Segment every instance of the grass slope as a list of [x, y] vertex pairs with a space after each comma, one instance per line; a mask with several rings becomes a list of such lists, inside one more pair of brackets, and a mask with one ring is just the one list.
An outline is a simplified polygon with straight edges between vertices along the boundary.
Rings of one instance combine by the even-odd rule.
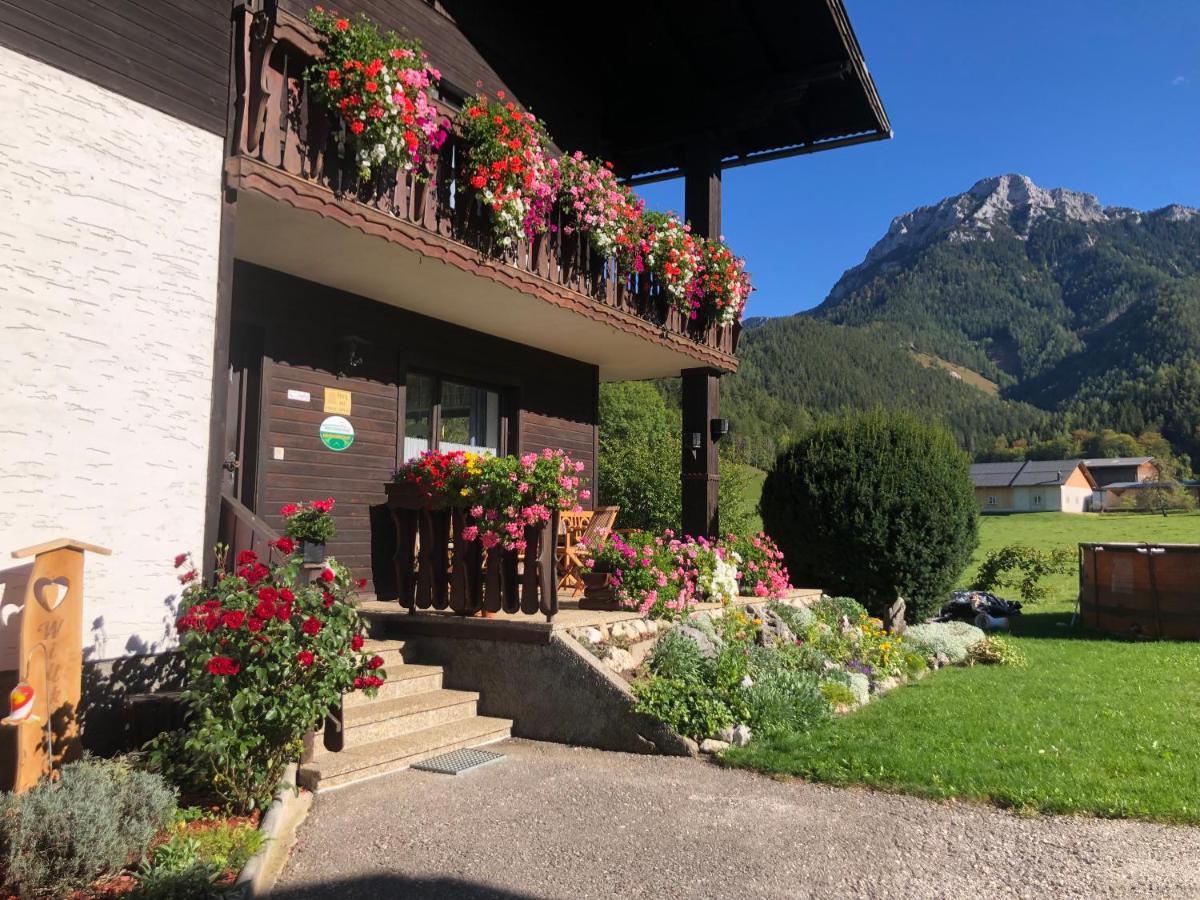
[[[1200, 824], [1200, 645], [1168, 642], [1133, 643], [1061, 627], [1074, 608], [1075, 577], [1062, 575], [1051, 582], [1051, 599], [1013, 620], [1013, 639], [1029, 660], [1026, 668], [947, 669], [893, 693], [858, 712], [811, 731], [758, 742], [727, 754], [727, 764], [839, 784], [855, 783], [931, 797], [987, 800], [1028, 812], [1074, 812]], [[1200, 539], [1200, 515], [1154, 517], [1048, 514], [984, 519], [976, 564], [990, 548], [1018, 541], [1046, 547], [1082, 541], [1195, 541]]]

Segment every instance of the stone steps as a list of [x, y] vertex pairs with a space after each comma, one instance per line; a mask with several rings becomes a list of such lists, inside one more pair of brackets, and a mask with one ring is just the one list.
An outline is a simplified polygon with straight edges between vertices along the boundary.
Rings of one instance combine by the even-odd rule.
[[[375, 700], [344, 710], [344, 746], [348, 748], [401, 736], [439, 725], [475, 716], [479, 694], [472, 692], [439, 689], [389, 700]], [[316, 755], [330, 752], [321, 748]]]
[[507, 720], [474, 716], [396, 737], [346, 749], [338, 753], [327, 753], [301, 767], [298, 778], [301, 786], [311, 790], [325, 790], [371, 777], [402, 770], [420, 761], [451, 751], [468, 747], [477, 747], [510, 737], [511, 722]]
[[344, 749], [338, 752], [327, 751], [319, 740], [310, 761], [300, 767], [299, 782], [310, 790], [324, 790], [382, 774], [398, 771], [423, 760], [450, 751], [500, 741], [510, 736], [511, 721], [477, 716], [478, 693], [443, 689], [443, 668], [405, 663], [403, 658], [404, 641], [367, 640], [362, 649], [366, 654], [383, 656], [386, 679], [373, 698], [360, 691], [345, 695], [343, 702]]
[[369, 697], [364, 691], [353, 691], [343, 697], [343, 708], [347, 710], [380, 701], [384, 701], [442, 689], [443, 672], [441, 667], [417, 665], [401, 663], [397, 665], [386, 665], [387, 679], [384, 685], [378, 689], [374, 698]]

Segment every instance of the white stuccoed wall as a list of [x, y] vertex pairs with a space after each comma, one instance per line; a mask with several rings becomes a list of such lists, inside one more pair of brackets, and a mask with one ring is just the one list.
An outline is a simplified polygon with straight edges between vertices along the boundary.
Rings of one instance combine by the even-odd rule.
[[90, 556], [85, 563], [84, 645], [90, 660], [163, 650], [170, 642], [171, 608], [179, 592], [171, 559], [182, 550], [201, 552], [218, 264], [222, 139], [73, 76], [0, 47], [0, 245], [0, 589], [0, 669], [14, 669], [19, 621], [7, 608], [23, 602], [22, 582], [10, 551], [62, 535], [111, 547], [112, 557]]

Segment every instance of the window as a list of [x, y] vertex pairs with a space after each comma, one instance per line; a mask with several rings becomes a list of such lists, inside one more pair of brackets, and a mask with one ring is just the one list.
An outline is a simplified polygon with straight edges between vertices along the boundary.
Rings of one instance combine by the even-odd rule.
[[1033, 505], [1037, 506], [1042, 504], [1042, 495], [1038, 494], [1034, 494], [1032, 498]]
[[409, 373], [406, 384], [406, 402], [404, 444], [404, 460], [408, 461], [431, 449], [444, 451], [464, 450], [495, 455], [500, 452], [500, 397], [497, 391], [453, 381], [421, 373]]
[[987, 498], [987, 505], [991, 506], [995, 506], [997, 503], [997, 498], [993, 495], [989, 495]]

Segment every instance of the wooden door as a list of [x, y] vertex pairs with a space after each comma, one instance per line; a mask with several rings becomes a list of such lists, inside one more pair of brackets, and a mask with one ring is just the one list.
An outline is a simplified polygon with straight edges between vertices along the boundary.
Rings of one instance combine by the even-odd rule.
[[255, 491], [258, 461], [262, 373], [263, 335], [262, 330], [240, 325], [232, 336], [227, 387], [223, 491], [241, 502], [251, 510], [255, 510]]

